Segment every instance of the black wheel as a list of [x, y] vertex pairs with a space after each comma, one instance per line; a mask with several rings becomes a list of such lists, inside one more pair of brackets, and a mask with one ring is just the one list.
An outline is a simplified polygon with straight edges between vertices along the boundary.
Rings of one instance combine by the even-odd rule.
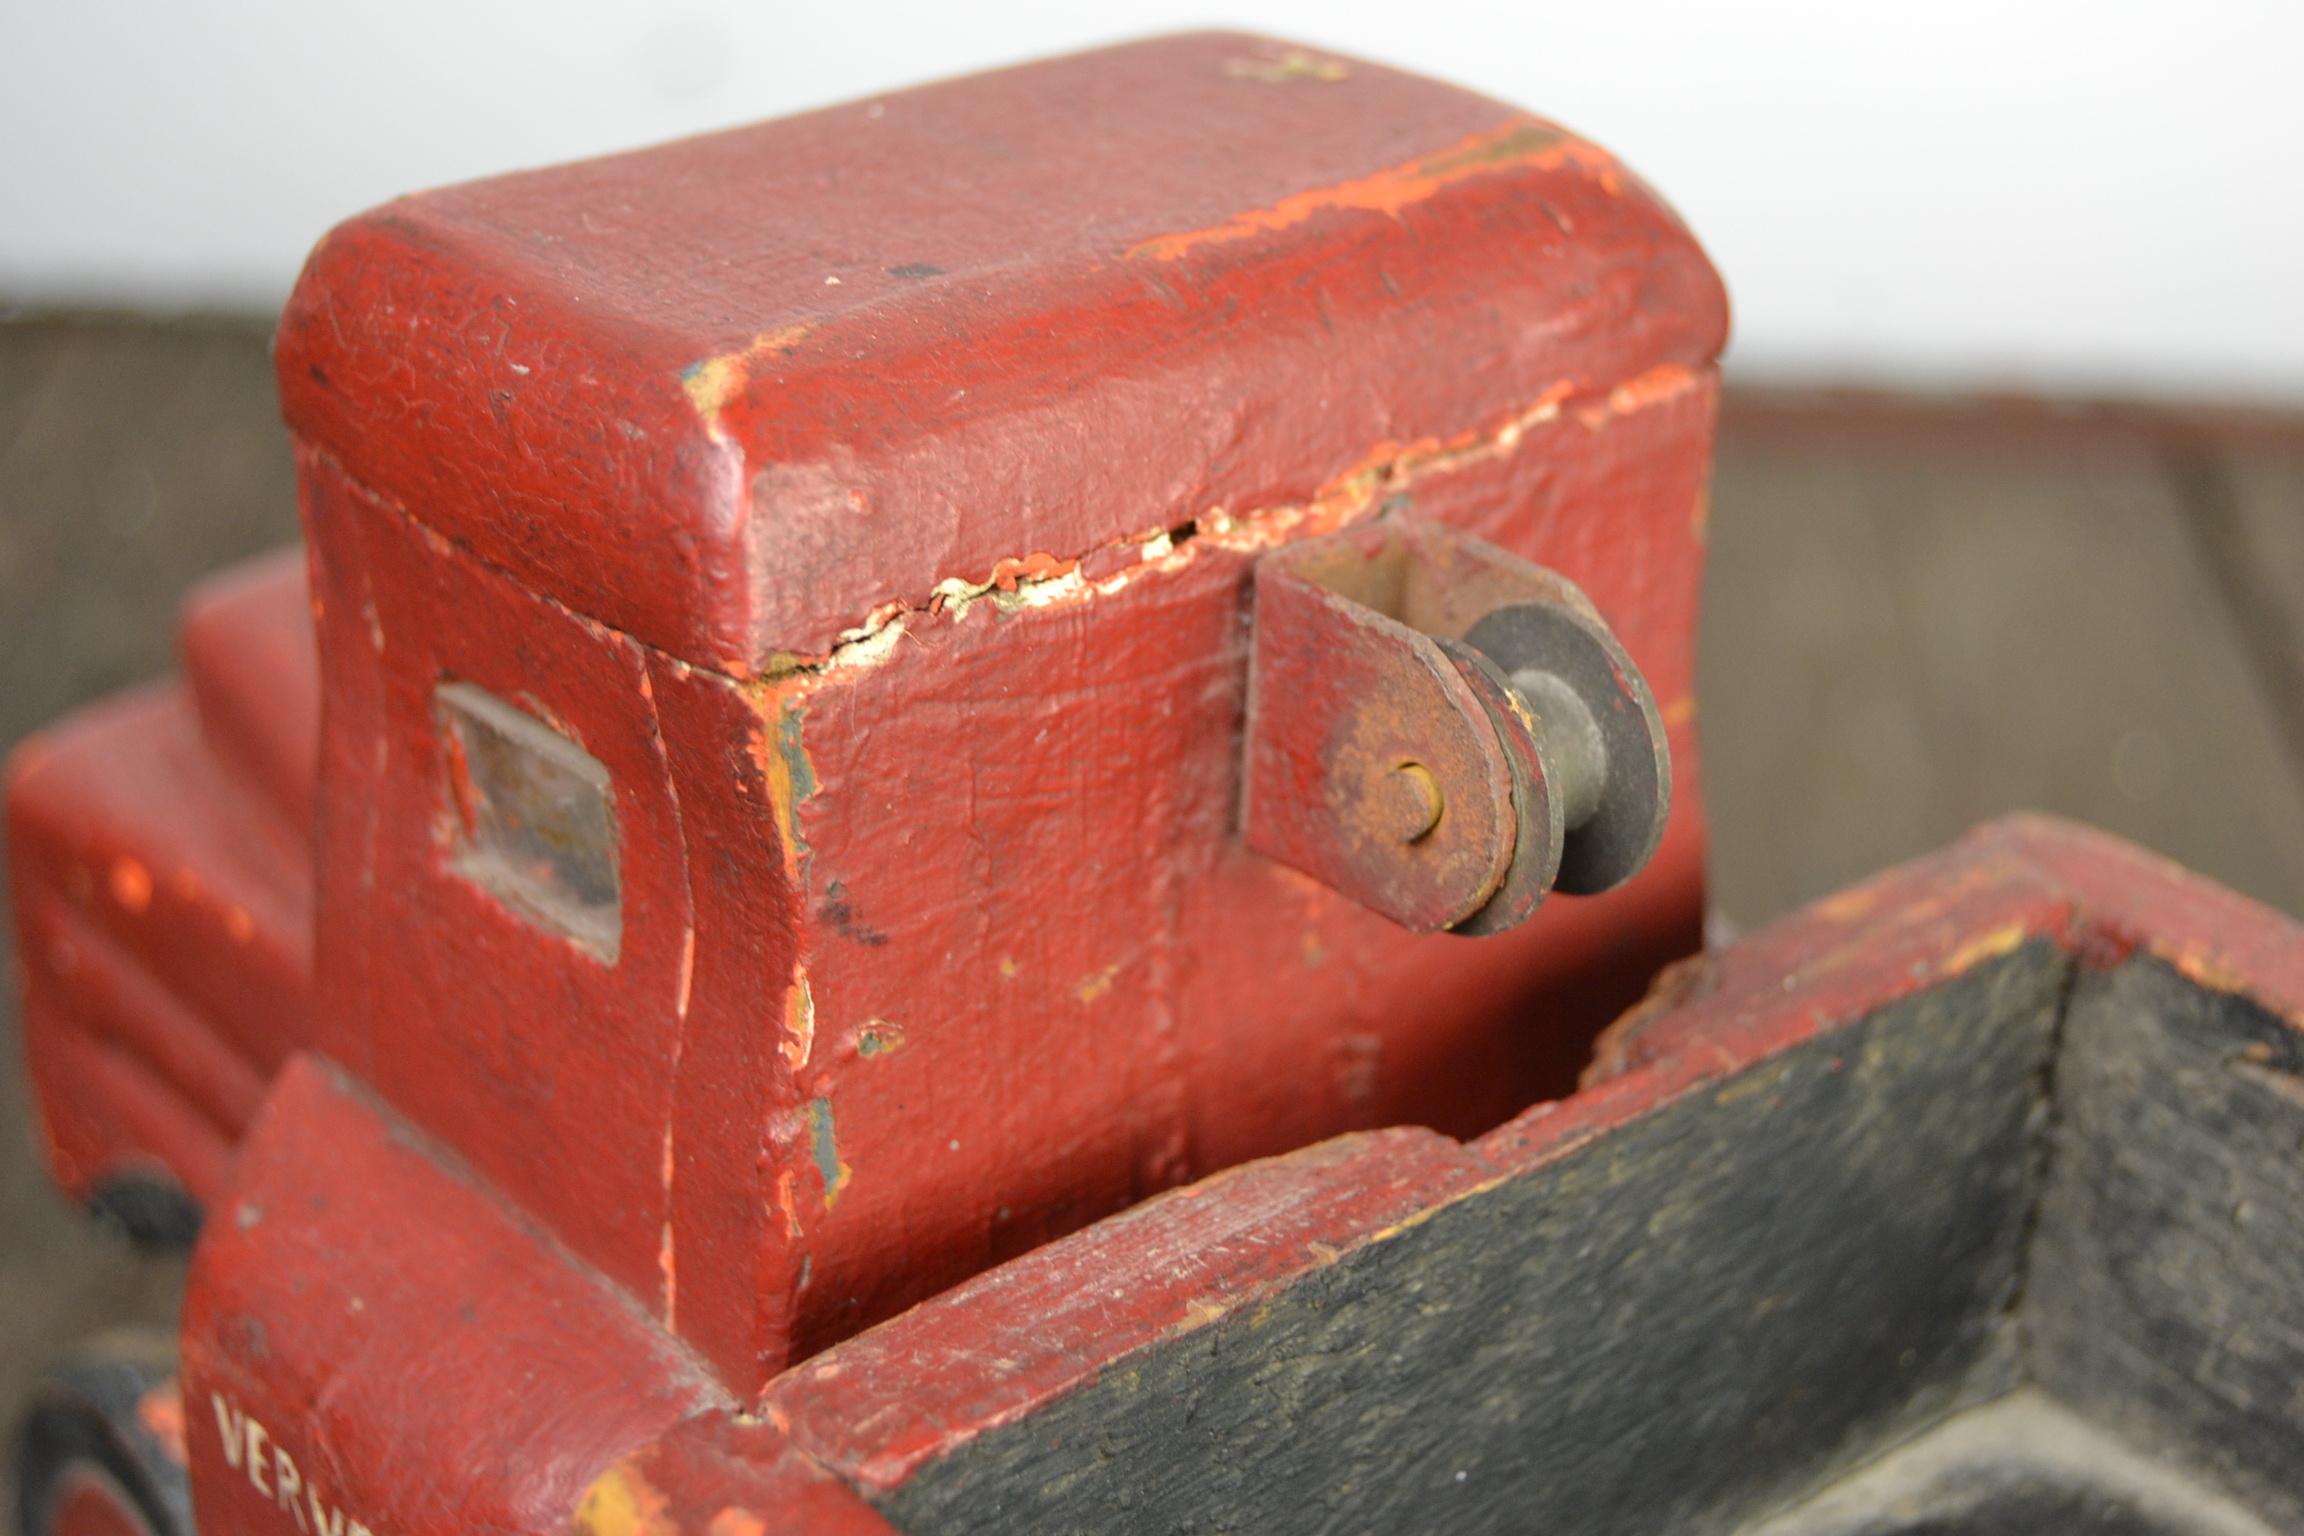
[[22, 1536], [193, 1536], [187, 1473], [182, 1461], [181, 1404], [176, 1394], [173, 1342], [147, 1335], [106, 1335], [50, 1374], [35, 1392], [17, 1446], [18, 1519]]
[[114, 1173], [100, 1181], [88, 1197], [88, 1210], [102, 1222], [125, 1235], [140, 1248], [160, 1250], [188, 1250], [197, 1238], [203, 1216], [198, 1205], [182, 1187], [164, 1174], [153, 1172]]

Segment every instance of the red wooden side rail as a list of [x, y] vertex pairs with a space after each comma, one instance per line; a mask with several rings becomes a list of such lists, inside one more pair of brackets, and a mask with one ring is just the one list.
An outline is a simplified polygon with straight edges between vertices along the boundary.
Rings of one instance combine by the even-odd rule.
[[[1018, 1259], [789, 1370], [755, 1398], [730, 1399], [605, 1288], [334, 1074], [293, 1072], [249, 1147], [242, 1216], [209, 1238], [194, 1275], [186, 1408], [203, 1507], [250, 1531], [279, 1518], [277, 1474], [249, 1475], [250, 1422], [312, 1497], [377, 1531], [556, 1530], [571, 1508], [589, 1533], [1107, 1528], [1200, 1519], [1211, 1528], [1467, 1530], [1533, 1509], [1591, 1531], [1721, 1527], [1812, 1496], [1898, 1443], [1997, 1404], [2051, 1399], [2281, 1520], [2304, 1510], [2304, 1428], [2275, 1389], [2299, 1368], [2292, 1261], [2304, 1203], [2294, 1152], [2304, 1119], [2304, 929], [2100, 835], [2019, 820], [1830, 899], [1680, 972], [1616, 1029], [1592, 1084], [1466, 1143], [1411, 1128], [1357, 1134], [1176, 1190]], [[2165, 1093], [2134, 1077], [2139, 1029], [2161, 1042]], [[2172, 1281], [2124, 1243], [2191, 1255]], [[2153, 1158], [2188, 1139], [2218, 1176]], [[2255, 1402], [2218, 1388], [2236, 1372], [2266, 1388]]]

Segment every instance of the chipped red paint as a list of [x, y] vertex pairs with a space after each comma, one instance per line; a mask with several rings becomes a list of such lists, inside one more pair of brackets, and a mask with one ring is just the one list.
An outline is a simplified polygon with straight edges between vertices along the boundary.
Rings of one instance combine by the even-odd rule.
[[[17, 874], [35, 935], [31, 1035], [56, 1164], [70, 1187], [153, 1162], [214, 1203], [270, 1075], [297, 1048], [337, 1061], [703, 1355], [736, 1390], [982, 1268], [1181, 1181], [1350, 1128], [1412, 1121], [1470, 1134], [1571, 1081], [1589, 1034], [1696, 933], [1703, 841], [1688, 690], [1721, 299], [1701, 253], [1652, 197], [1593, 179], [1605, 156], [1477, 98], [1370, 66], [1277, 82], [1231, 69], [1266, 44], [1202, 36], [1091, 55], [628, 157], [427, 195], [354, 222], [323, 245], [289, 312], [279, 352], [308, 525], [318, 678], [291, 571], [275, 564], [197, 605], [185, 628], [191, 687], [65, 733], [20, 770]], [[1674, 714], [1681, 806], [1653, 868], [1606, 900], [1561, 904], [1509, 941], [1417, 940], [1240, 845], [1236, 827], [1249, 576], [1266, 550], [1405, 506], [1554, 568], [1585, 586]], [[621, 950], [607, 967], [456, 873], [447, 855], [473, 808], [432, 695], [453, 680], [525, 710], [606, 768], [621, 848]], [[79, 929], [103, 933], [158, 979], [131, 1005], [91, 997]], [[1050, 118], [1094, 103], [1107, 129], [1088, 145]], [[1555, 1001], [1542, 1032], [1517, 1022], [1536, 995]], [[1179, 151], [1182, 120], [1223, 153]], [[173, 849], [231, 831], [229, 852]]]
[[[166, 1170], [210, 1207], [187, 1295], [181, 1411], [149, 1401], [157, 1432], [180, 1425], [207, 1528], [430, 1536], [475, 1529], [641, 1536], [886, 1531], [874, 1505], [972, 1437], [1029, 1418], [1142, 1350], [1316, 1279], [1342, 1256], [2021, 943], [2043, 939], [2098, 964], [2141, 950], [2304, 1027], [2304, 937], [2294, 925], [2118, 844], [2046, 822], [2009, 822], [1671, 973], [1592, 1050], [1594, 1032], [1695, 940], [1703, 842], [1689, 670], [1723, 305], [1710, 269], [1667, 210], [1601, 153], [1463, 92], [1232, 36], [1147, 44], [393, 205], [331, 237], [298, 290], [279, 353], [301, 478], [312, 574], [274, 563], [196, 598], [184, 621], [185, 681], [113, 703], [28, 746], [10, 772], [9, 826], [34, 1078], [53, 1166], [78, 1194], [119, 1173]], [[1250, 590], [1258, 559], [1297, 540], [1405, 512], [1489, 541], [1578, 583], [1651, 683], [1672, 739], [1678, 803], [1650, 869], [1606, 898], [1554, 902], [1505, 939], [1414, 936], [1244, 847], [1237, 832]], [[450, 854], [477, 821], [434, 698], [452, 680], [521, 711], [608, 777], [621, 885], [613, 965], [457, 874]]]
[[300, 558], [262, 560], [200, 589], [187, 604], [181, 629], [185, 682], [128, 694], [26, 743], [10, 764], [7, 810], [11, 893], [23, 976], [25, 1045], [44, 1143], [59, 1183], [79, 1197], [112, 1176], [164, 1169], [202, 1201], [217, 1197], [228, 1182], [231, 1148], [258, 1109], [268, 1079], [290, 1052], [311, 1043], [309, 825], [320, 697]]
[[1129, 258], [1174, 261], [1209, 245], [1282, 231], [1326, 213], [1345, 211], [1378, 213], [1393, 218], [1458, 182], [1504, 170], [1531, 169], [1552, 170], [1574, 163], [1600, 173], [1613, 168], [1614, 161], [1605, 151], [1572, 138], [1555, 125], [1531, 118], [1517, 118], [1495, 128], [1475, 133], [1444, 151], [1332, 186], [1317, 187], [1285, 197], [1271, 207], [1244, 212], [1212, 228], [1154, 237], [1128, 248]]
[[[1837, 1031], [1908, 995], [2034, 937], [2099, 964], [2137, 948], [2209, 966], [2223, 984], [2304, 1026], [2304, 927], [2110, 838], [2044, 820], [2022, 819], [1990, 826], [1959, 845], [1797, 914], [1698, 964], [1618, 1030], [1618, 1052], [1593, 1084], [1570, 1100], [1536, 1107], [1470, 1144], [1410, 1130], [1363, 1134], [1228, 1173], [1150, 1203], [1000, 1269], [790, 1371], [767, 1392], [758, 1412], [817, 1465], [875, 1496], [891, 1493], [928, 1460], [1053, 1401], [1150, 1344], [1266, 1300], [1406, 1222], [1420, 1221], [1468, 1191], [1529, 1169], [1802, 1042]], [[775, 1445], [762, 1464], [782, 1466], [790, 1451]]]
[[[1365, 64], [1265, 68], [1275, 45], [1219, 34], [1114, 49], [628, 155], [409, 198], [347, 224], [314, 253], [277, 350], [308, 535], [310, 581], [275, 565], [197, 606], [184, 631], [189, 681], [110, 708], [27, 750], [9, 797], [35, 1073], [55, 1167], [76, 1192], [123, 1168], [165, 1167], [211, 1208], [187, 1317], [194, 1466], [210, 1507], [257, 1518], [204, 1431], [209, 1390], [309, 1449], [302, 1468], [379, 1533], [527, 1522], [697, 1405], [744, 1404], [782, 1370], [947, 1287], [1181, 1183], [1345, 1132], [1416, 1123], [1370, 1144], [1443, 1149], [1572, 1084], [1595, 1031], [1697, 937], [1704, 849], [1690, 669], [1724, 297], [1674, 215], [1598, 150], [1488, 100]], [[1584, 589], [1650, 682], [1671, 726], [1677, 807], [1652, 866], [1606, 898], [1555, 902], [1506, 939], [1415, 936], [1241, 845], [1237, 825], [1250, 580], [1259, 557], [1294, 540], [1410, 510], [1557, 571]], [[611, 788], [620, 921], [612, 965], [458, 871], [475, 804], [435, 699], [445, 682], [481, 689], [604, 770]], [[559, 1459], [484, 1473], [445, 1508], [399, 1478], [470, 1470], [453, 1447], [513, 1429], [487, 1412], [511, 1383], [570, 1417], [524, 1431]], [[458, 1309], [495, 1291], [528, 1297], [557, 1343], [526, 1320]], [[677, 1408], [637, 1390], [642, 1360], [680, 1377]]]
[[1167, 40], [943, 84], [634, 154], [403, 199], [338, 229], [316, 252], [283, 321], [278, 352], [286, 413], [302, 438], [517, 580], [695, 666], [754, 672], [783, 654], [820, 655], [884, 601], [927, 604], [937, 584], [1038, 550], [1065, 560], [1225, 509], [1236, 515], [1302, 503], [1371, 444], [1487, 429], [1558, 388], [1599, 395], [1660, 365], [1708, 370], [1726, 325], [1719, 282], [1671, 212], [1588, 146], [1487, 99], [1362, 63], [1338, 79], [1267, 82], [1226, 67], [1270, 46], [1238, 35]]
[[705, 1370], [607, 1278], [581, 1264], [340, 1072], [304, 1057], [284, 1072], [243, 1152], [232, 1202], [215, 1213], [197, 1253], [183, 1320], [185, 1424], [202, 1527], [235, 1534], [332, 1526], [321, 1507], [376, 1534], [560, 1530], [593, 1474], [629, 1450], [726, 1399]]
[[[247, 1411], [329, 1449], [316, 1474], [378, 1531], [449, 1532], [484, 1517], [511, 1531], [573, 1528], [590, 1536], [731, 1532], [875, 1533], [892, 1529], [873, 1508], [930, 1463], [994, 1428], [1025, 1420], [1147, 1349], [1311, 1282], [1346, 1255], [1811, 1040], [1828, 1036], [2031, 939], [2104, 966], [2140, 949], [2195, 965], [2304, 1029], [2304, 927], [2108, 838], [2049, 821], [1991, 825], [1960, 844], [1800, 912], [1681, 972], [1614, 1032], [1614, 1047], [1587, 1087], [1466, 1142], [1414, 1128], [1362, 1132], [1213, 1175], [1022, 1256], [787, 1370], [757, 1396], [732, 1400], [566, 1252], [473, 1189], [386, 1111], [320, 1070], [293, 1068], [250, 1147], [243, 1178], [261, 1219], [219, 1232], [195, 1268], [189, 1402], [221, 1388]], [[201, 1452], [199, 1412], [190, 1421], [205, 1506], [255, 1513], [254, 1495]], [[554, 1445], [549, 1464], [504, 1454], [445, 1462], [470, 1435], [489, 1445]], [[457, 1466], [454, 1506], [429, 1502], [406, 1468]], [[411, 1202], [433, 1219], [391, 1230]], [[249, 1346], [247, 1319], [266, 1318], [261, 1349]], [[426, 1390], [453, 1361], [456, 1391]], [[286, 1209], [318, 1213], [267, 1233]]]
[[575, 1508], [574, 1536], [765, 1536], [800, 1530], [814, 1536], [890, 1536], [893, 1528], [851, 1489], [791, 1447], [780, 1430], [755, 1416], [720, 1410], [697, 1415], [608, 1468], [592, 1481]]

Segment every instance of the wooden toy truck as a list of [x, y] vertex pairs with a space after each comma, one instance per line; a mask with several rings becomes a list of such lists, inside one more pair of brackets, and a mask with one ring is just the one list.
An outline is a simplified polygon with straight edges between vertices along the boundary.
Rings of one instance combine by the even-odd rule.
[[[2236, 1138], [2294, 1136], [2296, 939], [2276, 921], [2055, 829], [2021, 828], [1753, 940], [1594, 1038], [1697, 941], [1703, 885], [1690, 663], [1724, 299], [1697, 247], [1633, 174], [1565, 130], [1468, 93], [1263, 39], [1162, 39], [386, 205], [339, 228], [312, 255], [276, 344], [308, 544], [196, 597], [183, 625], [184, 678], [91, 712], [25, 747], [8, 787], [26, 1038], [57, 1178], [152, 1240], [199, 1236], [174, 1364], [85, 1363], [60, 1379], [26, 1439], [25, 1513], [36, 1531], [1729, 1530], [1842, 1482], [1917, 1434], [2006, 1471], [1999, 1511], [2072, 1495], [2119, 1500], [2133, 1470], [2188, 1519], [2280, 1519], [2299, 1508], [2293, 1288], [2266, 1270], [2299, 1206], [2294, 1164], [2242, 1167]], [[2228, 1305], [2264, 1320], [2238, 1369], [2256, 1397], [2204, 1401], [2107, 1341], [2128, 1328], [2198, 1374], [2151, 1309], [2205, 1295], [2117, 1265], [2096, 1289], [2124, 1204], [2164, 1197], [2081, 1175], [2119, 1120], [2089, 1012], [2168, 1008], [2195, 1022], [2145, 1051], [2238, 1053], [2221, 1099], [2169, 1099], [2145, 1135], [2251, 1211], [2257, 1248], [2198, 1235]], [[2095, 1413], [2181, 1473], [2099, 1456]], [[2208, 1218], [2182, 1189], [2153, 1209], [2174, 1241]], [[2214, 913], [2222, 949], [2192, 951], [2191, 911]]]

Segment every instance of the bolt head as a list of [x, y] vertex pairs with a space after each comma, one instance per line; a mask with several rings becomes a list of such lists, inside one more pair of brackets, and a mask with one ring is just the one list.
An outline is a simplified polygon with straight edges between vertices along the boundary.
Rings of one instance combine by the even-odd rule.
[[1399, 764], [1385, 774], [1378, 788], [1375, 807], [1378, 823], [1387, 835], [1404, 844], [1413, 844], [1430, 835], [1439, 823], [1445, 808], [1444, 796], [1436, 779], [1425, 765], [1412, 761]]

